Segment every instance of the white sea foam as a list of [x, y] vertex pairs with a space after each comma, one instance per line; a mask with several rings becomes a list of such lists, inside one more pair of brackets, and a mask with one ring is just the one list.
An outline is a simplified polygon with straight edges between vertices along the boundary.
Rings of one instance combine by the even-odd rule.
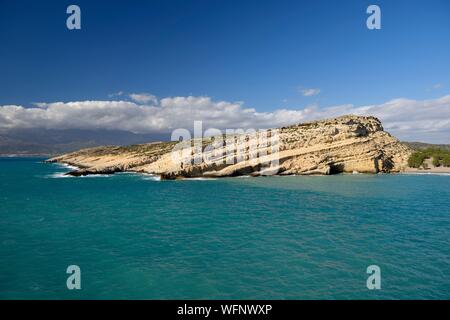
[[50, 174], [46, 176], [43, 177], [46, 178], [87, 178], [100, 178], [109, 177], [112, 175], [104, 174], [97, 174], [81, 176], [77, 176], [67, 175], [67, 172], [55, 172], [57, 173]]
[[98, 178], [111, 177], [114, 175], [106, 174], [88, 174], [90, 175], [80, 176], [78, 177], [80, 178]]
[[450, 173], [440, 172], [408, 172], [404, 173], [401, 174], [405, 175], [431, 175], [446, 176], [450, 176]]
[[147, 174], [143, 174], [142, 179], [145, 180], [156, 181], [160, 181], [161, 179], [161, 177], [156, 175]]
[[59, 172], [55, 173], [45, 176], [45, 178], [74, 178], [74, 176], [66, 175], [66, 172]]
[[79, 168], [75, 166], [66, 164], [64, 163], [56, 163], [57, 166], [71, 170], [78, 170]]

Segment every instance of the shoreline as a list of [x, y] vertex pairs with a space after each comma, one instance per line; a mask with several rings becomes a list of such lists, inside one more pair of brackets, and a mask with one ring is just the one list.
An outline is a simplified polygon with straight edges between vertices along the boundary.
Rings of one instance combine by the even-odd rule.
[[[122, 173], [127, 174], [127, 173], [145, 176], [158, 177], [158, 180], [216, 180], [220, 178], [251, 178], [262, 177], [253, 175], [233, 176], [220, 177], [212, 176], [190, 177], [178, 177], [175, 179], [164, 179], [161, 175], [149, 173], [141, 171], [128, 170], [124, 171], [92, 172], [85, 172], [79, 173], [78, 171], [83, 169], [83, 167], [77, 166], [71, 163], [63, 162], [55, 162], [45, 161], [43, 162], [57, 165], [70, 170], [64, 173], [65, 176], [77, 177], [96, 176], [109, 176]], [[411, 168], [407, 167], [404, 171], [387, 173], [382, 172], [376, 173], [352, 172], [354, 173], [345, 172], [334, 174], [291, 174], [287, 175], [277, 174], [267, 176], [284, 177], [298, 177], [321, 176], [346, 175], [350, 176], [355, 175], [375, 175], [373, 176], [382, 175], [441, 175], [450, 176], [450, 167], [436, 167], [432, 169], [421, 169]]]
[[450, 167], [432, 167], [434, 168], [426, 169], [408, 168], [402, 173], [411, 174], [450, 174]]

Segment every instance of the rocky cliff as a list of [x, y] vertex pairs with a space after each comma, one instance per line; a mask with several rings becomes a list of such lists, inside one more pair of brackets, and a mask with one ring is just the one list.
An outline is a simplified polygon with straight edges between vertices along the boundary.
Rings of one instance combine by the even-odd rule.
[[121, 147], [110, 146], [86, 149], [52, 158], [48, 162], [60, 162], [76, 166], [80, 169], [68, 174], [80, 175], [129, 171], [156, 174], [166, 179], [189, 177], [217, 177], [247, 175], [256, 175], [329, 174], [346, 172], [375, 173], [402, 172], [407, 166], [407, 162], [411, 149], [383, 130], [381, 122], [374, 117], [350, 116], [344, 116], [334, 119], [310, 122], [281, 128], [255, 132], [237, 133], [186, 141], [182, 144], [175, 142], [161, 142]]

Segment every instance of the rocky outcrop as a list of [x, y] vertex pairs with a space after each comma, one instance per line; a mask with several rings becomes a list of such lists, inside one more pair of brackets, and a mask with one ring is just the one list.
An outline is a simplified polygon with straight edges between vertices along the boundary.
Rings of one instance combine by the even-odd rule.
[[161, 142], [122, 147], [101, 147], [86, 149], [52, 158], [47, 161], [64, 163], [81, 168], [69, 174], [80, 175], [129, 171], [156, 174], [166, 179], [173, 179], [187, 177], [220, 177], [246, 175], [273, 175], [354, 173], [402, 172], [407, 166], [407, 160], [411, 153], [410, 148], [400, 142], [384, 130], [380, 121], [374, 117], [344, 116], [339, 118], [305, 123], [281, 128], [249, 133], [237, 134], [185, 141], [183, 146], [177, 142]]

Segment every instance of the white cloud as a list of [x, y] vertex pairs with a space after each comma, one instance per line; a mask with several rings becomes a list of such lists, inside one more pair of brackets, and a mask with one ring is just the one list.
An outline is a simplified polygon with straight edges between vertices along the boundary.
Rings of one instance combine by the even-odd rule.
[[134, 101], [141, 104], [146, 104], [150, 103], [153, 104], [157, 104], [158, 102], [157, 98], [154, 95], [146, 93], [142, 93], [138, 94], [137, 93], [133, 93], [128, 96]]
[[378, 117], [382, 122], [385, 129], [389, 132], [401, 139], [412, 141], [413, 140], [440, 143], [450, 143], [450, 95], [439, 98], [430, 100], [415, 100], [402, 98], [391, 100], [382, 104], [356, 107], [352, 105], [345, 105], [326, 108], [321, 110], [314, 114], [314, 117], [332, 117], [344, 114], [371, 115]]
[[307, 97], [314, 96], [319, 94], [321, 90], [318, 88], [308, 88], [304, 89], [300, 89], [302, 95]]
[[119, 92], [112, 93], [107, 96], [110, 98], [117, 97], [120, 96], [121, 96], [125, 93], [122, 91], [117, 91]]
[[428, 92], [432, 92], [431, 91], [443, 89], [444, 85], [441, 83], [437, 83], [435, 84], [425, 90]]
[[88, 101], [41, 103], [37, 106], [27, 108], [15, 105], [0, 106], [0, 130], [6, 130], [20, 128], [73, 129], [93, 129], [122, 130], [137, 133], [157, 133], [170, 132], [177, 128], [193, 129], [193, 121], [203, 120], [203, 128], [262, 128], [277, 127], [315, 119], [330, 118], [345, 114], [372, 115], [381, 119], [386, 130], [403, 140], [416, 140], [439, 143], [450, 143], [450, 94], [437, 99], [427, 100], [395, 99], [381, 104], [364, 106], [342, 105], [323, 108], [312, 106], [297, 110], [277, 109], [271, 112], [259, 112], [252, 108], [247, 108], [240, 102], [213, 101], [208, 97], [169, 97], [161, 99], [157, 105], [143, 104], [127, 101]]

